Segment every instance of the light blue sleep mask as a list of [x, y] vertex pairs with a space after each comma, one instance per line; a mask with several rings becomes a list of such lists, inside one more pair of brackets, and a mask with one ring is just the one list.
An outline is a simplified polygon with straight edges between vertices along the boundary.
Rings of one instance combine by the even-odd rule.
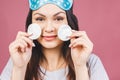
[[68, 10], [72, 7], [73, 1], [74, 0], [29, 0], [29, 5], [31, 10], [36, 10], [40, 8], [42, 6], [49, 3], [52, 4], [54, 4], [58, 6], [64, 10]]

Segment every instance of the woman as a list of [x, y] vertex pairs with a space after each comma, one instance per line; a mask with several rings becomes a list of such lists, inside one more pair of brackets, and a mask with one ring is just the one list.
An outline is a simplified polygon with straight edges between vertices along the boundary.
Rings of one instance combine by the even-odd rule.
[[[19, 31], [17, 35], [15, 40], [11, 43], [9, 47], [9, 51], [11, 56], [11, 58], [4, 70], [1, 76], [2, 80], [53, 80], [109, 80], [104, 68], [100, 60], [96, 55], [92, 54], [91, 55], [93, 48], [93, 44], [88, 37], [85, 31], [78, 31], [78, 24], [77, 19], [73, 13], [73, 9], [72, 7], [73, 1], [71, 0], [29, 0], [30, 8], [30, 9], [26, 22], [26, 30], [31, 23], [36, 23], [40, 25], [41, 27], [42, 33], [40, 37], [36, 40], [32, 40], [28, 37], [32, 36], [26, 32], [23, 32]], [[67, 41], [63, 41], [58, 38], [58, 34], [57, 33], [59, 29], [60, 25], [69, 25], [72, 29], [72, 34], [69, 38], [71, 39]], [[32, 46], [36, 45], [35, 46], [35, 47]]]

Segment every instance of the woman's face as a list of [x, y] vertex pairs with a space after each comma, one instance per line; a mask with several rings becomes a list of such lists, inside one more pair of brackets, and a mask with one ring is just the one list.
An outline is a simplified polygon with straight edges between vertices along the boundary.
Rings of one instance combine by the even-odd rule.
[[57, 6], [52, 4], [47, 4], [43, 6], [42, 7], [35, 11], [33, 11], [32, 16], [32, 23], [36, 23], [39, 24], [42, 30], [42, 33], [38, 40], [41, 45], [45, 48], [52, 48], [61, 47], [63, 43], [64, 42], [60, 40], [57, 35], [58, 29], [61, 25], [66, 24], [68, 24], [66, 14], [66, 12]]

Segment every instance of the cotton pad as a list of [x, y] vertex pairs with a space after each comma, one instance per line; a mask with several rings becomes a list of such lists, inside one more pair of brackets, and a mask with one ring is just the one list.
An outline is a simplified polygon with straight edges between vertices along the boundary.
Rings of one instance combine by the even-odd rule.
[[28, 27], [28, 31], [27, 29], [28, 34], [30, 34], [32, 35], [28, 37], [33, 40], [34, 40], [39, 38], [41, 34], [41, 29], [39, 25], [35, 23], [32, 24], [31, 23]]
[[58, 31], [58, 38], [63, 41], [65, 41], [69, 40], [71, 35], [72, 35], [72, 30], [69, 25], [64, 25], [60, 26], [60, 27]]

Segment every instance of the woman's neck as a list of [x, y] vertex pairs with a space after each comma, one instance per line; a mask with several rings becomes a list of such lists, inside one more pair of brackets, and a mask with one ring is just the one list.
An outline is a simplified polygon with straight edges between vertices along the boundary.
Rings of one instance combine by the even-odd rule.
[[65, 61], [61, 52], [61, 48], [55, 49], [57, 48], [53, 49], [44, 49], [43, 52], [47, 60], [47, 63], [44, 59], [42, 65], [42, 66], [49, 71], [53, 71], [57, 70], [61, 68], [64, 68], [65, 66]]

